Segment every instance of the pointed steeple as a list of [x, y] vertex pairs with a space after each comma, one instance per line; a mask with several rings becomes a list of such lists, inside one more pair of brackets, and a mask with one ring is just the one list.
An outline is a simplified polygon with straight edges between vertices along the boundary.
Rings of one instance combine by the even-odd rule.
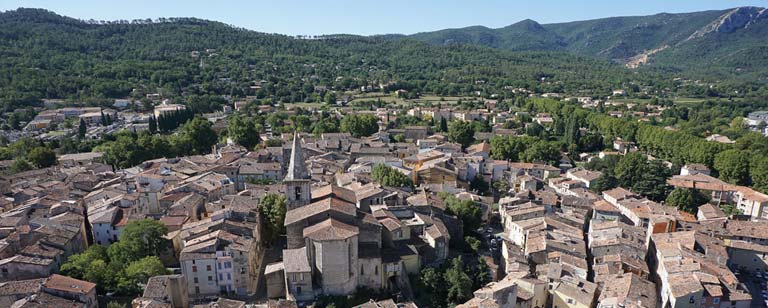
[[295, 130], [294, 134], [291, 154], [288, 169], [284, 181], [301, 180], [308, 180], [309, 176], [307, 171], [305, 165], [304, 157], [301, 145], [299, 139], [298, 133]]

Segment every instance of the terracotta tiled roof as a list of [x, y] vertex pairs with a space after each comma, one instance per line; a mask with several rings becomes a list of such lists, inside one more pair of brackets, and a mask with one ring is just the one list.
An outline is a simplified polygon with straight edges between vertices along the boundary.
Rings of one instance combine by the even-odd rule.
[[58, 290], [71, 293], [80, 293], [85, 294], [89, 293], [95, 289], [96, 284], [56, 274], [54, 274], [43, 284], [44, 288]]
[[309, 238], [316, 241], [322, 241], [343, 240], [355, 236], [359, 234], [359, 230], [356, 226], [352, 226], [333, 219], [328, 219], [322, 222], [306, 228], [302, 231], [305, 238]]
[[286, 213], [284, 225], [287, 226], [321, 213], [328, 211], [334, 211], [346, 214], [351, 216], [355, 216], [357, 208], [354, 204], [335, 198], [328, 198], [312, 203], [308, 205], [291, 210]]

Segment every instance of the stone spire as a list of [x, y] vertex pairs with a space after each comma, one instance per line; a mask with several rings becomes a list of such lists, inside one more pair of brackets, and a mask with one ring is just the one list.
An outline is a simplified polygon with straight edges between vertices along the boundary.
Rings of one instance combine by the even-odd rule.
[[301, 180], [308, 180], [309, 176], [307, 171], [305, 165], [304, 157], [301, 145], [299, 139], [298, 133], [295, 130], [294, 134], [291, 154], [287, 172], [284, 181]]

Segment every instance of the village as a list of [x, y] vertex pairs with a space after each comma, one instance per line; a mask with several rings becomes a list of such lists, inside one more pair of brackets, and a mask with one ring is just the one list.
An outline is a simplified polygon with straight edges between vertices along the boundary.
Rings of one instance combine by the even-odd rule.
[[[0, 251], [0, 305], [10, 307], [97, 307], [110, 297], [97, 283], [61, 275], [74, 272], [71, 260], [100, 245], [110, 254], [142, 224], [155, 224], [165, 232], [156, 239], [168, 245], [157, 252], [166, 273], [149, 277], [140, 284], [140, 296], [129, 300], [132, 308], [241, 307], [302, 307], [329, 301], [345, 301], [356, 307], [417, 307], [441, 290], [425, 289], [425, 272], [446, 271], [442, 281], [449, 292], [441, 298], [459, 307], [612, 307], [761, 307], [768, 301], [768, 194], [716, 178], [706, 164], [687, 163], [664, 181], [671, 189], [694, 192], [707, 197], [690, 211], [654, 200], [629, 187], [605, 187], [603, 171], [586, 168], [593, 161], [639, 157], [647, 161], [663, 161], [645, 153], [642, 145], [614, 136], [598, 151], [555, 154], [522, 159], [498, 159], [496, 138], [521, 138], [532, 125], [548, 131], [557, 117], [545, 112], [529, 112], [500, 107], [498, 99], [469, 98], [482, 107], [468, 110], [447, 103], [389, 106], [366, 109], [345, 107], [355, 103], [341, 100], [329, 112], [340, 118], [364, 114], [375, 117], [377, 129], [371, 135], [342, 132], [316, 134], [266, 127], [255, 147], [247, 148], [228, 137], [215, 143], [208, 154], [156, 158], [122, 169], [106, 163], [100, 151], [58, 155], [55, 165], [1, 176]], [[38, 138], [51, 138], [61, 122], [85, 123], [83, 129], [71, 124], [64, 135], [81, 134], [83, 139], [97, 139], [116, 130], [149, 131], [159, 118], [186, 110], [185, 105], [161, 101], [149, 112], [126, 111], [127, 101], [110, 108], [78, 107], [48, 109], [39, 113], [23, 130]], [[589, 110], [621, 107], [603, 111], [609, 118], [646, 122], [666, 108], [652, 105], [643, 113], [619, 103], [594, 102], [591, 98], [547, 99]], [[249, 104], [235, 101], [220, 112], [203, 115], [215, 132], [226, 130], [229, 119]], [[473, 132], [467, 144], [452, 135], [453, 126], [482, 122], [490, 126], [489, 132]], [[405, 117], [451, 125], [451, 130], [437, 132], [429, 125], [392, 125]], [[296, 113], [293, 106], [259, 105], [256, 113]], [[745, 120], [753, 130], [765, 130], [764, 114], [758, 113]], [[575, 134], [585, 136], [596, 132], [577, 125]], [[710, 143], [733, 144], [732, 140], [711, 139]], [[457, 268], [474, 274], [450, 275]], [[660, 165], [671, 170], [673, 163], [664, 160]], [[364, 303], [350, 303], [362, 296]]]

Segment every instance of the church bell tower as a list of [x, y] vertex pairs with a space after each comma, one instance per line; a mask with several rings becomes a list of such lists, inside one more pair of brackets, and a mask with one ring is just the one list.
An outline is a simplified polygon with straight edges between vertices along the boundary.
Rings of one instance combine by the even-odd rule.
[[311, 200], [311, 181], [305, 165], [304, 157], [298, 133], [294, 132], [292, 147], [287, 173], [283, 181], [285, 188], [287, 210], [289, 211], [309, 204]]

